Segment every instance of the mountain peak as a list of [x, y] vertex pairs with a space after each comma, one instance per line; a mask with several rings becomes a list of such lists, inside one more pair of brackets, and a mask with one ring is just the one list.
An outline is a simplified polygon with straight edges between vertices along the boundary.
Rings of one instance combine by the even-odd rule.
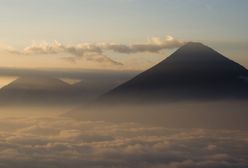
[[172, 58], [176, 57], [177, 58], [183, 58], [187, 59], [182, 61], [188, 62], [189, 60], [192, 64], [192, 61], [206, 61], [208, 60], [212, 62], [219, 58], [220, 59], [221, 59], [220, 61], [226, 60], [228, 59], [221, 54], [209, 47], [199, 42], [189, 42], [187, 43], [181, 47], [174, 53], [169, 57], [168, 58], [172, 57]]
[[169, 72], [173, 75], [185, 75], [189, 77], [192, 75], [201, 77], [206, 78], [207, 76], [210, 77], [222, 78], [226, 76], [227, 78], [246, 74], [247, 76], [247, 71], [244, 67], [224, 56], [218, 52], [207, 46], [201, 43], [197, 42], [189, 42], [180, 48], [175, 52], [157, 65], [151, 68], [151, 70], [158, 69], [156, 70], [160, 69], [164, 72]]
[[207, 46], [202, 43], [198, 42], [189, 42], [187, 43], [177, 50], [180, 51], [182, 50], [184, 52], [201, 52], [199, 51], [204, 52], [213, 52], [214, 50]]
[[183, 46], [186, 47], [208, 47], [203, 44], [204, 43], [198, 42], [188, 42]]

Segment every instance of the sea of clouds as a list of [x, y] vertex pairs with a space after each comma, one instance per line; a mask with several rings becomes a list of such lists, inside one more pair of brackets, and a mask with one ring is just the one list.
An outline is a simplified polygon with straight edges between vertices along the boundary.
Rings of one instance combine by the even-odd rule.
[[237, 130], [217, 130], [195, 129], [175, 129], [160, 127], [156, 127], [134, 123], [115, 123], [100, 121], [78, 121], [74, 119], [59, 117], [6, 117], [0, 119], [0, 168], [76, 168], [80, 167], [91, 168], [195, 168], [243, 168], [248, 167], [248, 150], [246, 150], [248, 143], [248, 132]]

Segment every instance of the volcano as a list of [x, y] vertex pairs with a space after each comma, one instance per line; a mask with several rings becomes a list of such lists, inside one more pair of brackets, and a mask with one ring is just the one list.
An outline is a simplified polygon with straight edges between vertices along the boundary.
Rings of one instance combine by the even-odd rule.
[[175, 52], [164, 60], [158, 64], [140, 74], [129, 81], [115, 88], [100, 98], [101, 101], [104, 102], [109, 100], [114, 101], [126, 102], [161, 101], [195, 100], [232, 99], [248, 99], [248, 70], [239, 64], [231, 60], [209, 47], [197, 42], [189, 42], [180, 48]]

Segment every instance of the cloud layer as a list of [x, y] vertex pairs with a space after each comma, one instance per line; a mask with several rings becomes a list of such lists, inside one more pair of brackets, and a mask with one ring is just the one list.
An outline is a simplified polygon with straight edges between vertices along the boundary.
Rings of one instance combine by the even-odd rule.
[[148, 42], [137, 44], [130, 44], [130, 45], [114, 43], [82, 43], [73, 45], [67, 44], [63, 44], [57, 41], [50, 43], [45, 42], [41, 43], [34, 43], [30, 46], [28, 46], [22, 50], [17, 50], [11, 47], [1, 47], [1, 49], [13, 54], [36, 55], [41, 55], [64, 54], [69, 54], [69, 57], [63, 57], [65, 60], [73, 62], [77, 61], [79, 59], [84, 58], [89, 61], [95, 61], [100, 63], [105, 62], [115, 65], [121, 65], [121, 63], [113, 60], [104, 54], [105, 52], [110, 51], [115, 53], [128, 54], [142, 53], [146, 52], [153, 53], [158, 53], [166, 49], [172, 49], [177, 48], [185, 44], [186, 42], [178, 40], [171, 36], [167, 36], [167, 37], [163, 39], [156, 37], [151, 38], [146, 41]]
[[197, 129], [169, 129], [161, 127], [144, 126], [136, 123], [123, 123], [119, 124], [100, 121], [78, 121], [71, 119], [56, 117], [52, 118], [2, 118], [0, 121], [0, 167], [7, 168], [19, 168], [23, 167], [28, 168], [67, 168], [71, 167], [104, 168], [114, 167], [123, 168], [162, 168], [166, 167], [171, 168], [220, 168], [244, 168], [248, 166], [248, 153], [245, 149], [248, 144], [248, 135], [247, 131], [238, 131], [218, 130], [220, 131]]

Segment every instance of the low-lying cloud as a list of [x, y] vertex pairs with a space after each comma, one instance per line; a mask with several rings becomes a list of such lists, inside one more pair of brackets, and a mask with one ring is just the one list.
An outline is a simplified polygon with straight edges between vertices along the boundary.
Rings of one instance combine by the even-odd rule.
[[30, 118], [2, 118], [0, 121], [0, 167], [9, 168], [22, 168], [20, 167], [31, 168], [35, 167], [42, 168], [58, 168], [81, 167], [94, 168], [98, 167], [105, 168], [113, 167], [126, 168], [160, 168], [164, 167], [173, 168], [219, 168], [244, 168], [248, 166], [248, 153], [245, 149], [248, 144], [248, 136], [247, 131], [240, 131], [192, 129], [169, 129], [162, 127], [158, 127], [146, 126], [135, 123], [115, 123], [99, 121], [78, 121], [71, 119], [58, 117]]
[[[127, 45], [128, 44], [110, 43], [91, 43], [67, 44], [63, 44], [57, 41], [50, 43], [46, 42], [40, 43], [34, 43], [30, 46], [25, 47], [23, 50], [17, 50], [13, 48], [9, 47], [5, 47], [5, 51], [13, 54], [36, 55], [41, 55], [64, 54], [68, 54], [72, 56], [67, 57], [63, 57], [63, 59], [71, 62], [75, 62], [81, 58], [86, 58], [86, 60], [90, 61], [103, 62], [107, 62], [116, 65], [123, 65], [118, 62], [113, 60], [104, 54], [105, 52], [110, 51], [115, 53], [128, 54], [142, 53], [146, 52], [153, 53], [158, 53], [166, 49], [174, 49], [179, 47], [185, 44], [185, 41], [181, 41], [171, 36], [167, 36], [167, 37], [163, 39], [156, 37], [151, 38], [144, 43], [135, 44], [131, 44]], [[3, 47], [0, 48], [3, 50]]]

